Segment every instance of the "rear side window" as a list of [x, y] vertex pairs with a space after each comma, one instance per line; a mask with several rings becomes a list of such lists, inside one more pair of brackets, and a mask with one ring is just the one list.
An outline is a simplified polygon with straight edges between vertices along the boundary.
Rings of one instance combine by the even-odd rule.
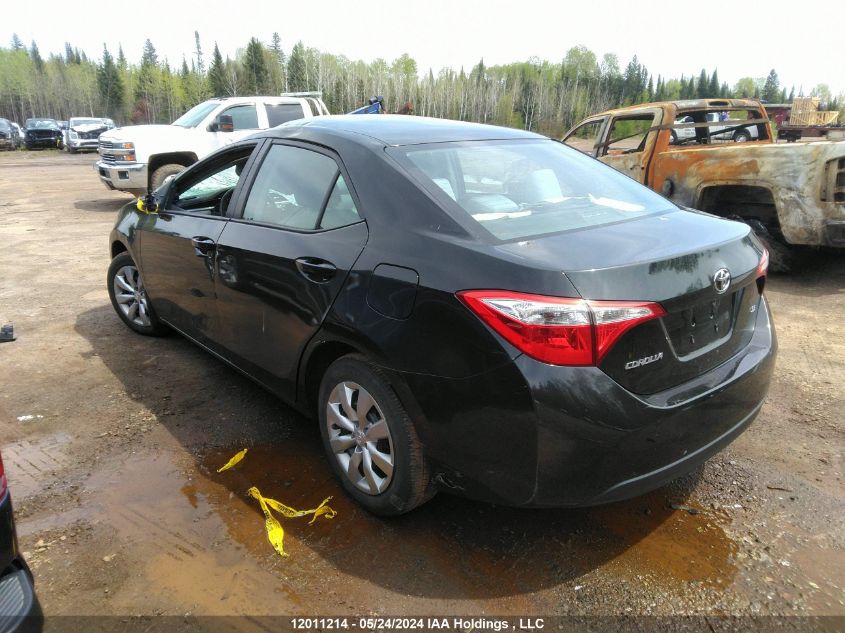
[[245, 205], [243, 219], [295, 229], [316, 229], [330, 189], [335, 185], [339, 171], [336, 162], [328, 156], [302, 148], [282, 145], [273, 145], [262, 163]]
[[304, 117], [302, 105], [298, 104], [265, 104], [269, 126], [274, 127], [290, 121], [300, 119]]
[[657, 194], [615, 170], [561, 144], [550, 140], [532, 141], [490, 141], [470, 143], [450, 143], [389, 149], [428, 190], [438, 198], [446, 210], [471, 219], [495, 238], [508, 240], [597, 226], [676, 209], [673, 205]]

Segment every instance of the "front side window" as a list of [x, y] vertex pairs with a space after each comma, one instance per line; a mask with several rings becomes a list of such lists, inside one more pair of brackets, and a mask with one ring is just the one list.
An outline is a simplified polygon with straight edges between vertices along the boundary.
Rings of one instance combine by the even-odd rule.
[[320, 217], [331, 187], [335, 185], [339, 171], [337, 165], [333, 159], [323, 154], [298, 147], [273, 144], [262, 163], [245, 205], [243, 219], [295, 229], [313, 230], [318, 228]]
[[304, 117], [302, 106], [297, 103], [295, 104], [265, 104], [268, 120], [269, 127], [275, 127], [289, 121], [300, 119]]
[[174, 207], [191, 213], [221, 216], [225, 215], [232, 195], [239, 181], [244, 167], [253, 148], [246, 148], [222, 158], [207, 169], [179, 180], [174, 183], [175, 190], [171, 197]]
[[592, 156], [594, 154], [600, 140], [600, 135], [605, 119], [588, 122], [578, 127], [566, 138], [564, 142], [571, 147]]
[[226, 109], [221, 114], [232, 116], [234, 131], [258, 129], [258, 121], [256, 107], [254, 104], [245, 104], [231, 107]]
[[444, 209], [456, 216], [468, 217], [497, 240], [510, 240], [602, 225], [677, 209], [672, 204], [657, 194], [611, 168], [554, 141], [492, 141], [392, 148], [388, 151], [409, 168], [410, 173], [440, 199]]

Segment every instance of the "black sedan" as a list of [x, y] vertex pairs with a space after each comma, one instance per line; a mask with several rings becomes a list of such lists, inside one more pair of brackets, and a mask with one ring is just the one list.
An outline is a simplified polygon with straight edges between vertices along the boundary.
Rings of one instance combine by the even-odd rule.
[[24, 142], [27, 149], [44, 148], [63, 148], [63, 131], [56, 120], [47, 118], [30, 118], [25, 121], [24, 130]]
[[0, 457], [0, 633], [24, 633], [41, 631], [43, 624], [41, 608], [34, 592], [32, 575], [18, 549], [11, 500], [3, 465]]
[[545, 136], [504, 128], [403, 116], [350, 116], [291, 122], [226, 147], [181, 173], [144, 200], [122, 208], [112, 235], [108, 289], [117, 314], [132, 330], [153, 336], [175, 329], [318, 421], [330, 465], [347, 492], [368, 510], [383, 515], [407, 512], [441, 488], [478, 499], [521, 506], [560, 506], [602, 503], [640, 494], [690, 470], [734, 439], [757, 416], [767, 392], [777, 347], [764, 290], [768, 255], [745, 225], [682, 209], [614, 170]]

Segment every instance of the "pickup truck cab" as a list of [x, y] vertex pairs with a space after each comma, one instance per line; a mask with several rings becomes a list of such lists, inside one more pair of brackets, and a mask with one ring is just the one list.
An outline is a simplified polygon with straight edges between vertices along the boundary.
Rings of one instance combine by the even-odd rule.
[[[845, 142], [775, 143], [770, 121], [764, 107], [758, 101], [735, 99], [705, 99], [643, 104], [601, 113], [588, 117], [564, 135], [563, 142], [592, 156], [653, 189], [680, 206], [689, 207], [747, 223], [766, 244], [770, 252], [772, 270], [788, 271], [791, 258], [790, 245], [824, 246], [845, 248]], [[736, 142], [735, 133], [748, 131], [746, 142]]]
[[100, 159], [93, 166], [107, 188], [125, 191], [139, 196], [160, 186], [168, 176], [178, 173], [220, 147], [236, 142], [257, 131], [274, 127], [288, 121], [330, 114], [318, 93], [290, 93], [282, 96], [218, 97], [198, 104], [169, 125], [143, 125], [115, 128], [100, 135], [98, 148]]

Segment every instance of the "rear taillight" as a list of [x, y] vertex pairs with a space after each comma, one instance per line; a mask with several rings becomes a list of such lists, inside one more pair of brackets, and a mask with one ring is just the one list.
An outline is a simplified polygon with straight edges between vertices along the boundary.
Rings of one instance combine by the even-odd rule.
[[7, 482], [5, 474], [2, 460], [2, 456], [0, 456], [0, 499], [3, 499], [6, 493], [7, 489]]
[[549, 364], [571, 366], [598, 365], [619, 338], [635, 325], [665, 315], [663, 308], [656, 303], [623, 301], [597, 301], [526, 294], [509, 291], [478, 290], [458, 292], [458, 297], [480, 318], [510, 343], [529, 356]]
[[769, 252], [764, 246], [762, 254], [755, 273], [755, 277], [759, 293], [762, 294], [764, 289], [769, 263]]

